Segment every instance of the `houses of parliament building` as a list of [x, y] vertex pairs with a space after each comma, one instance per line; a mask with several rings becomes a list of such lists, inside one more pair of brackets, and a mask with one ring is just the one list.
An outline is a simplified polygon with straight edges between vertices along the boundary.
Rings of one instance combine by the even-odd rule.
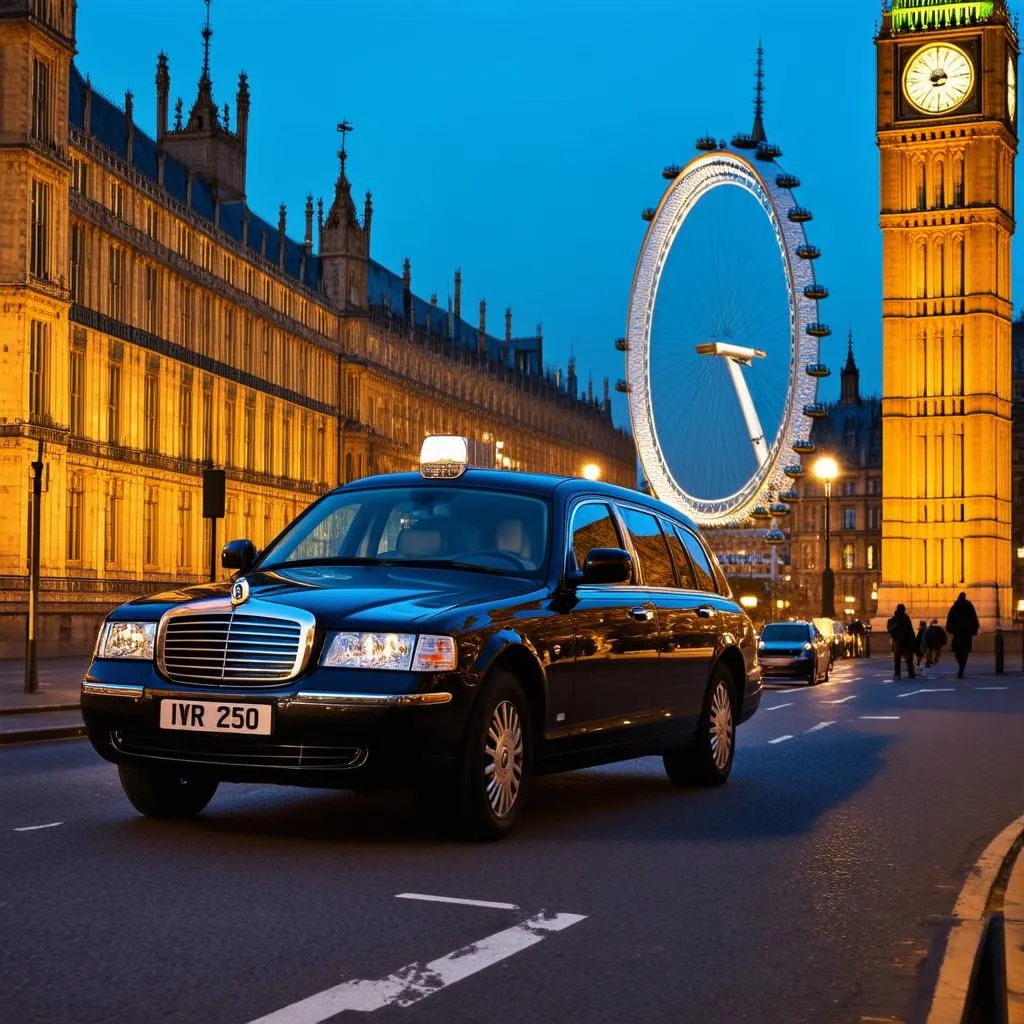
[[156, 132], [149, 136], [134, 120], [131, 92], [117, 105], [96, 92], [74, 64], [74, 0], [0, 0], [0, 657], [21, 654], [29, 586], [33, 491], [38, 486], [40, 653], [83, 653], [91, 645], [100, 616], [130, 596], [209, 578], [210, 521], [202, 517], [203, 470], [222, 467], [226, 474], [226, 508], [216, 538], [248, 537], [260, 547], [318, 494], [358, 476], [413, 468], [425, 433], [457, 433], [475, 437], [501, 467], [574, 475], [595, 462], [607, 481], [635, 485], [634, 449], [628, 434], [612, 425], [608, 396], [580, 395], [573, 361], [565, 374], [544, 369], [542, 332], [513, 336], [511, 309], [504, 310], [504, 333], [488, 333], [484, 302], [475, 327], [462, 318], [460, 273], [448, 309], [413, 293], [409, 260], [398, 275], [371, 259], [372, 203], [369, 193], [358, 211], [347, 179], [343, 122], [339, 174], [329, 204], [308, 197], [297, 224], [282, 204], [274, 221], [263, 219], [245, 203], [250, 97], [245, 74], [239, 76], [233, 112], [216, 104], [209, 68], [210, 26], [204, 30], [205, 56], [193, 104], [170, 106], [170, 66], [164, 53], [156, 58]]

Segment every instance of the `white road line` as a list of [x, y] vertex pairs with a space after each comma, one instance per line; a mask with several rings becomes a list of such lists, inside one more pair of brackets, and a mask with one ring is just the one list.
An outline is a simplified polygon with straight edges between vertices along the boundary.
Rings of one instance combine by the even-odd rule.
[[982, 687], [978, 686], [980, 687], [975, 687], [976, 690], [999, 691], [1007, 690], [1009, 688], [1005, 686], [990, 686]]
[[793, 702], [790, 702], [770, 707], [766, 707], [762, 710], [768, 711], [772, 711], [781, 709], [786, 707], [793, 706]]
[[827, 701], [824, 703], [836, 704], [840, 704], [855, 699], [856, 695], [851, 695], [846, 697], [838, 699]]
[[876, 716], [870, 715], [858, 716], [862, 720], [881, 720], [883, 721], [900, 720], [900, 716], [896, 715], [891, 716], [887, 715], [880, 715]]
[[791, 735], [784, 735], [768, 741], [771, 744], [777, 744], [791, 739], [794, 737]]
[[56, 827], [62, 825], [63, 821], [58, 821], [56, 822], [31, 826], [17, 827], [12, 830], [16, 832], [26, 832]]
[[897, 699], [924, 693], [942, 693], [955, 692], [953, 688], [923, 688], [917, 690], [897, 695]]
[[833, 721], [824, 721], [826, 722], [821, 722], [810, 728], [804, 731], [807, 733], [811, 733], [822, 730], [837, 723]]
[[511, 910], [519, 910], [518, 905], [510, 903], [477, 900], [473, 899], [441, 896], [417, 893], [400, 893], [395, 895], [395, 898], [441, 903], [462, 905], [492, 909]]
[[529, 919], [425, 964], [417, 962], [407, 965], [383, 979], [373, 980], [356, 979], [347, 981], [255, 1020], [249, 1024], [317, 1024], [345, 1011], [372, 1012], [387, 1006], [407, 1007], [445, 988], [540, 942], [550, 933], [563, 930], [585, 919], [585, 914], [552, 914], [542, 911]]

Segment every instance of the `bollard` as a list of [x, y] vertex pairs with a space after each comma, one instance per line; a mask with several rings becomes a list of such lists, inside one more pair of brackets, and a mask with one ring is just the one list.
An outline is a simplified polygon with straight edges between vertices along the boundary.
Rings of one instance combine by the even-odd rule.
[[1002, 629], [997, 627], [995, 634], [995, 674], [1004, 674], [1004, 637]]

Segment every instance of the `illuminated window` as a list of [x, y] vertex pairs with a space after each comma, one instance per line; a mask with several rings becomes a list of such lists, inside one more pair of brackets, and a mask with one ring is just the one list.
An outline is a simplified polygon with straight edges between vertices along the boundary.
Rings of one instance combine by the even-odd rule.
[[855, 548], [853, 543], [845, 543], [842, 548], [842, 568], [845, 570], [851, 570], [855, 568]]

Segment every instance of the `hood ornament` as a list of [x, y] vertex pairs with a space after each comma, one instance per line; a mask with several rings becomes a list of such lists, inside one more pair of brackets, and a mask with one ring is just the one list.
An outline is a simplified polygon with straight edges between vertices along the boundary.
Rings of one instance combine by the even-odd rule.
[[247, 580], [243, 577], [235, 581], [232, 585], [230, 593], [231, 606], [235, 607], [247, 601], [250, 593], [250, 588]]

